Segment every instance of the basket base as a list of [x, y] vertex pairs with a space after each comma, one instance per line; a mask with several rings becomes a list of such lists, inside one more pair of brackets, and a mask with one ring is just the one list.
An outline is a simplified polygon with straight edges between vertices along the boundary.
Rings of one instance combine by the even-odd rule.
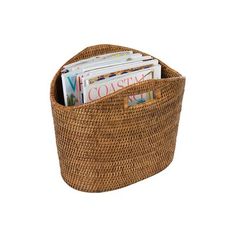
[[167, 168], [173, 160], [173, 154], [170, 159], [166, 160], [166, 159], [158, 162], [150, 163], [147, 167], [143, 167], [135, 172], [130, 172], [129, 175], [120, 173], [122, 174], [115, 176], [111, 175], [110, 178], [94, 177], [84, 176], [80, 176], [74, 173], [65, 171], [61, 166], [61, 175], [66, 184], [75, 189], [80, 191], [93, 193], [94, 192], [103, 192], [110, 191], [122, 188], [138, 182], [153, 176]]

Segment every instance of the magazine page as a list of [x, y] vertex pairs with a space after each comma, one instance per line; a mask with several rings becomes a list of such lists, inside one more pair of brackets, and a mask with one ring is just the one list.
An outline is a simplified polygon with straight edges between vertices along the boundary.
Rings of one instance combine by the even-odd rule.
[[106, 54], [95, 56], [90, 58], [77, 61], [78, 62], [71, 63], [62, 67], [65, 69], [67, 69], [69, 70], [74, 67], [88, 63], [92, 63], [97, 62], [102, 60], [111, 59], [115, 59], [124, 56], [132, 55], [134, 53], [131, 51], [120, 51], [122, 52], [118, 52]]

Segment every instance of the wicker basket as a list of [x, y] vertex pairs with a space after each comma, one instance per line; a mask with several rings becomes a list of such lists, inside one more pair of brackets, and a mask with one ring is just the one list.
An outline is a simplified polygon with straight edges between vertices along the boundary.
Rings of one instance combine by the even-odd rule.
[[[150, 80], [146, 81], [126, 87], [98, 100], [78, 106], [66, 107], [64, 104], [60, 73], [61, 68], [58, 70], [51, 83], [50, 95], [56, 138], [57, 147], [62, 177], [68, 185], [78, 190], [89, 192], [99, 192], [117, 189], [131, 184], [151, 176], [159, 172], [167, 167], [173, 159], [174, 152], [185, 82], [185, 78], [159, 60], [162, 67], [162, 79], [158, 80]], [[128, 50], [139, 51], [125, 47], [105, 44], [88, 47], [69, 60], [66, 64], [74, 62], [78, 60], [105, 53]], [[149, 91], [154, 91], [155, 96], [154, 99], [142, 104], [128, 107], [126, 102], [129, 95], [140, 94]]]

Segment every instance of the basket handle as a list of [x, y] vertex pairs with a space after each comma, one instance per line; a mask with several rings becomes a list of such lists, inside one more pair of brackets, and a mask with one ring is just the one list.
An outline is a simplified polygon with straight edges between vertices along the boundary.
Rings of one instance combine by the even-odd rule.
[[[155, 88], [157, 89], [149, 89], [141, 93], [137, 93], [129, 95], [124, 97], [124, 109], [128, 109], [132, 108], [133, 109], [137, 108], [146, 104], [151, 104], [155, 102], [155, 101], [160, 99], [162, 95], [161, 93], [161, 89], [159, 88]], [[151, 94], [152, 98], [150, 98], [146, 101], [140, 102], [137, 101], [144, 98], [143, 97], [143, 96], [147, 96], [147, 94]]]

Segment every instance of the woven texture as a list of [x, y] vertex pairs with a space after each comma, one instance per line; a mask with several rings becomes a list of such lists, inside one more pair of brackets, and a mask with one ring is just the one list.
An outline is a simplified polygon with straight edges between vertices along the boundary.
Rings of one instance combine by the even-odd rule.
[[[129, 86], [107, 96], [93, 102], [74, 107], [65, 107], [64, 105], [60, 73], [61, 67], [52, 80], [50, 95], [56, 138], [57, 147], [62, 177], [68, 185], [76, 189], [88, 192], [99, 192], [117, 189], [131, 184], [158, 173], [169, 165], [173, 158], [179, 121], [185, 82], [185, 78], [175, 71], [159, 60], [162, 67], [162, 79], [158, 80], [150, 80]], [[101, 54], [127, 50], [139, 51], [124, 47], [104, 44], [88, 47], [69, 60], [66, 64], [82, 59]], [[129, 95], [140, 94], [148, 91], [153, 91], [156, 95], [154, 99], [145, 103], [130, 107], [125, 107], [125, 102]]]

